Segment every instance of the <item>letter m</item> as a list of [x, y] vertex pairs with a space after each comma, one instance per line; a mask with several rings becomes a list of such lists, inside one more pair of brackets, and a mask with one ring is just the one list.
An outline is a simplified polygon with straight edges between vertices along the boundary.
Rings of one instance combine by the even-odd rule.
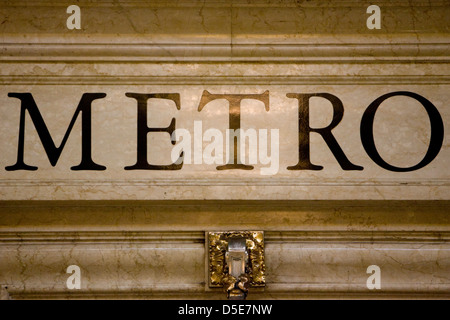
[[52, 166], [56, 165], [73, 127], [79, 114], [82, 113], [82, 129], [81, 143], [82, 147], [81, 156], [81, 161], [79, 165], [71, 167], [71, 170], [106, 170], [105, 166], [99, 165], [93, 162], [91, 155], [91, 107], [92, 101], [106, 96], [106, 93], [85, 93], [82, 97], [59, 147], [56, 146], [53, 140], [41, 114], [31, 94], [32, 93], [8, 93], [8, 96], [20, 99], [21, 103], [20, 123], [19, 132], [18, 146], [17, 163], [11, 166], [4, 168], [8, 171], [23, 170], [37, 170], [37, 167], [28, 165], [24, 163], [25, 118], [26, 110], [28, 112], [41, 141], [45, 151]]

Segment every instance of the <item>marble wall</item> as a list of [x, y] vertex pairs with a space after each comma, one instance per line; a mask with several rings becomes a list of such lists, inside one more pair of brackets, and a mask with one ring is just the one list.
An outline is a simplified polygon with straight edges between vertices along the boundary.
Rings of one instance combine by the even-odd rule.
[[[448, 126], [450, 114], [447, 104], [450, 83], [448, 1], [315, 1], [232, 0], [206, 1], [185, 0], [173, 1], [76, 1], [81, 10], [81, 29], [69, 30], [66, 25], [68, 1], [55, 0], [0, 1], [0, 235], [0, 281], [2, 298], [224, 298], [222, 291], [208, 288], [205, 248], [205, 231], [258, 230], [265, 231], [267, 276], [267, 287], [250, 292], [249, 298], [382, 297], [450, 297], [449, 203], [450, 193], [448, 162], [450, 155]], [[173, 117], [177, 127], [195, 133], [195, 121], [202, 121], [203, 129], [215, 128], [224, 133], [229, 125], [229, 102], [223, 99], [212, 101], [199, 110], [205, 91], [215, 94], [267, 94], [267, 100], [242, 100], [241, 125], [243, 129], [276, 129], [279, 133], [279, 164], [273, 174], [261, 174], [268, 164], [256, 163], [253, 170], [217, 170], [217, 164], [184, 164], [180, 170], [124, 170], [137, 160], [137, 101], [125, 93], [179, 93], [180, 103], [160, 99], [148, 100], [147, 126], [167, 127]], [[390, 92], [412, 92], [428, 100], [436, 109], [444, 125], [440, 150], [425, 167], [399, 173], [382, 167], [366, 152], [360, 130], [361, 120], [370, 103]], [[373, 129], [377, 150], [386, 162], [396, 167], [411, 168], [422, 160], [439, 130], [419, 100], [400, 94], [385, 101], [376, 112]], [[347, 159], [364, 170], [346, 170], [319, 133], [310, 134], [310, 162], [325, 167], [321, 170], [287, 170], [299, 161], [299, 102], [289, 93], [329, 93], [341, 100], [344, 111], [340, 123], [331, 131]], [[24, 162], [39, 170], [6, 170], [17, 162], [20, 145], [21, 101], [13, 94], [31, 93], [56, 147], [61, 143], [83, 93], [106, 93], [105, 97], [92, 102], [92, 159], [107, 170], [75, 171], [70, 168], [79, 164], [83, 148], [81, 116], [77, 119], [55, 166], [51, 164], [29, 113], [24, 115]], [[157, 165], [170, 164], [173, 146], [167, 133], [148, 134], [148, 161]], [[310, 101], [310, 128], [328, 127], [337, 113], [329, 100], [313, 96]], [[372, 264], [381, 267], [382, 290], [368, 290], [366, 268]], [[66, 268], [74, 263], [82, 270], [81, 290], [68, 290]], [[381, 7], [381, 29], [367, 29], [367, 8], [371, 3]]]
[[[265, 230], [266, 285], [264, 289], [250, 289], [248, 299], [347, 298], [447, 298], [449, 293], [448, 271], [450, 267], [448, 201], [296, 201], [215, 201], [105, 202], [14, 202], [1, 204], [2, 216], [0, 227], [1, 244], [0, 281], [8, 285], [7, 292], [14, 298], [143, 298], [148, 299], [173, 298], [226, 299], [221, 288], [209, 289], [204, 231], [243, 230]], [[81, 288], [72, 290], [67, 289], [66, 282], [69, 276], [65, 271], [72, 264], [81, 268]], [[377, 265], [381, 270], [381, 289], [368, 290], [366, 283], [368, 278], [367, 267]]]

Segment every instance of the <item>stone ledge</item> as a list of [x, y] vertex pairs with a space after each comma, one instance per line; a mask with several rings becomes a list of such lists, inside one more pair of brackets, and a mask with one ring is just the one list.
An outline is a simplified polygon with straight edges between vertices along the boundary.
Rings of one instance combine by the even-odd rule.
[[[105, 231], [100, 230], [94, 231], [22, 231], [12, 232], [0, 230], [0, 245], [17, 245], [46, 244], [53, 245], [76, 244], [135, 244], [139, 243], [174, 244], [184, 244], [189, 243], [194, 244], [205, 243], [204, 233], [200, 231]], [[357, 231], [269, 231], [265, 233], [265, 244], [269, 244], [324, 243], [387, 243], [430, 244], [445, 243], [450, 242], [450, 230], [446, 231]]]
[[[243, 229], [260, 229], [265, 231], [267, 278], [267, 287], [262, 291], [252, 291], [248, 299], [363, 298], [449, 298], [450, 284], [447, 274], [450, 249], [450, 236], [448, 211], [449, 201], [156, 201], [35, 201], [27, 202], [1, 201], [0, 206], [0, 283], [7, 285], [9, 294], [14, 299], [225, 299], [224, 292], [207, 288], [204, 231]], [[81, 290], [69, 290], [65, 287], [67, 267], [73, 264], [80, 266], [83, 278]], [[373, 264], [380, 266], [382, 273], [382, 290], [369, 290], [364, 286], [367, 279], [366, 268]]]
[[[134, 232], [157, 232], [152, 235], [171, 237], [174, 231], [183, 236], [199, 240], [205, 236], [197, 232], [221, 230], [264, 230], [275, 239], [280, 236], [276, 232], [294, 231], [299, 232], [312, 231], [319, 232], [370, 232], [365, 236], [371, 236], [371, 232], [412, 232], [418, 236], [422, 232], [426, 236], [428, 232], [445, 233], [449, 231], [449, 201], [291, 201], [243, 201], [221, 200], [181, 201], [129, 201], [0, 201], [0, 232], [16, 233], [25, 232], [69, 232], [87, 234], [82, 232], [113, 232], [112, 235], [132, 236]], [[283, 233], [284, 236], [302, 237], [302, 233]], [[410, 237], [404, 233], [401, 237]]]
[[415, 63], [423, 62], [434, 63], [449, 63], [448, 43], [428, 43], [424, 42], [412, 43], [361, 43], [355, 38], [354, 42], [323, 43], [319, 37], [310, 44], [257, 44], [175, 44], [158, 43], [150, 44], [134, 44], [126, 43], [122, 44], [104, 43], [95, 44], [71, 43], [32, 43], [3, 42], [0, 46], [1, 51], [0, 61], [7, 62], [27, 62], [31, 61], [48, 62], [160, 62], [257, 62], [262, 60], [266, 63], [275, 62], [308, 63]]
[[[226, 298], [220, 289], [216, 290], [209, 289], [205, 284], [206, 265], [203, 244], [121, 243], [112, 244], [76, 243], [62, 245], [57, 243], [34, 244], [25, 242], [18, 244], [0, 244], [0, 282], [8, 284], [8, 291], [13, 299], [26, 298], [75, 298], [111, 297], [122, 298], [128, 296], [151, 298], [160, 298], [166, 296], [196, 296], [207, 299]], [[381, 295], [392, 297], [400, 295], [411, 297], [417, 296], [450, 296], [450, 282], [447, 274], [450, 249], [448, 241], [433, 244], [417, 243], [361, 243], [351, 242], [325, 242], [311, 243], [305, 242], [267, 243], [265, 252], [267, 272], [267, 287], [263, 290], [255, 290], [254, 298], [267, 298], [287, 295], [294, 299], [308, 294], [312, 296], [329, 295], [341, 296], [356, 295], [375, 298]], [[382, 289], [378, 292], [366, 289], [366, 267], [375, 264], [381, 268]], [[64, 286], [69, 275], [65, 271], [68, 266], [74, 264], [81, 268], [82, 290], [68, 290]]]

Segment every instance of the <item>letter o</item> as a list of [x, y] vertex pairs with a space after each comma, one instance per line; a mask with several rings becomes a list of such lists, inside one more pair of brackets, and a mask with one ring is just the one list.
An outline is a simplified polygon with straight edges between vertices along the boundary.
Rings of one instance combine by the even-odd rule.
[[[427, 99], [413, 92], [401, 91], [386, 94], [378, 98], [369, 105], [365, 111], [362, 118], [360, 128], [360, 132], [362, 144], [366, 152], [373, 161], [381, 167], [388, 170], [396, 172], [406, 172], [418, 170], [429, 164], [439, 153], [443, 143], [444, 133], [444, 128], [443, 121], [436, 107]], [[397, 167], [389, 164], [382, 159], [376, 148], [373, 133], [373, 126], [375, 114], [381, 103], [387, 99], [394, 96], [406, 96], [417, 100], [423, 105], [429, 116], [431, 129], [430, 143], [426, 154], [422, 161], [411, 167]]]

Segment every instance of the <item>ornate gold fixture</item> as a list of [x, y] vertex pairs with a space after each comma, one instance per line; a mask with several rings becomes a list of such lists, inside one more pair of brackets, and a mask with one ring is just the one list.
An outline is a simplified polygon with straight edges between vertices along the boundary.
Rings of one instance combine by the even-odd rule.
[[223, 287], [227, 293], [227, 297], [234, 300], [245, 299], [247, 295], [249, 287], [265, 287], [265, 281], [264, 241], [264, 233], [261, 231], [235, 231], [231, 232], [208, 232], [208, 239], [209, 261], [209, 287]]

